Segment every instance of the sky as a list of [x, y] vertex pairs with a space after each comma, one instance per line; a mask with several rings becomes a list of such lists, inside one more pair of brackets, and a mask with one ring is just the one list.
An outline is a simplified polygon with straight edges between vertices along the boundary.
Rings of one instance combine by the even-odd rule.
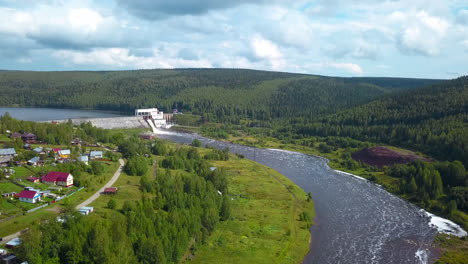
[[73, 70], [114, 70], [172, 68], [242, 68], [315, 74], [334, 76], [382, 76], [450, 79], [468, 74], [468, 0], [244, 0], [33, 0], [0, 0], [0, 69], [7, 70], [64, 71]]

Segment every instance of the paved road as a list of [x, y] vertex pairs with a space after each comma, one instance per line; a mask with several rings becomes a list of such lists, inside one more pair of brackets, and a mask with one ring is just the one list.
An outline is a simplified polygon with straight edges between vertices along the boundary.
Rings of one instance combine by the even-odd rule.
[[90, 204], [97, 199], [104, 190], [105, 188], [110, 187], [116, 182], [120, 175], [123, 169], [124, 164], [124, 160], [123, 159], [119, 159], [120, 166], [114, 174], [112, 178], [99, 190], [85, 201], [77, 206], [76, 205], [76, 209], [86, 206]]

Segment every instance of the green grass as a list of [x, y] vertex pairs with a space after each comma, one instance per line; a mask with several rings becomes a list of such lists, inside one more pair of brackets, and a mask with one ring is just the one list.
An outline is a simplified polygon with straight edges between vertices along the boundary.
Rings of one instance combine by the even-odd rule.
[[10, 182], [3, 182], [1, 183], [0, 184], [0, 194], [3, 193], [15, 192], [19, 192], [23, 189], [22, 188]]
[[11, 138], [10, 139], [7, 135], [3, 134], [0, 134], [0, 141], [10, 142], [12, 141]]
[[464, 264], [468, 263], [468, 237], [460, 238], [443, 234], [439, 234], [435, 239], [435, 245], [440, 249], [441, 257], [434, 263], [439, 264]]
[[[83, 173], [82, 178], [83, 179], [88, 181], [90, 187], [86, 188], [63, 200], [57, 203], [40, 210], [20, 216], [10, 220], [0, 223], [0, 237], [17, 232], [35, 223], [38, 223], [44, 216], [57, 214], [61, 209], [65, 203], [69, 203], [70, 205], [75, 206], [86, 199], [98, 190], [110, 179], [117, 169], [119, 165], [118, 162], [104, 162], [105, 166], [105, 172], [99, 176]], [[17, 207], [22, 208], [29, 209], [39, 206], [21, 202], [17, 202]]]
[[306, 202], [307, 196], [302, 190], [283, 175], [267, 167], [245, 159], [232, 159], [228, 161], [213, 162], [213, 166], [227, 168], [229, 175], [229, 191], [233, 199], [231, 220], [220, 222], [214, 232], [208, 239], [207, 244], [200, 246], [195, 253], [195, 258], [190, 262], [197, 263], [300, 263], [309, 249], [310, 234], [306, 223], [299, 221], [299, 214], [306, 210], [313, 218], [314, 214], [312, 202]]

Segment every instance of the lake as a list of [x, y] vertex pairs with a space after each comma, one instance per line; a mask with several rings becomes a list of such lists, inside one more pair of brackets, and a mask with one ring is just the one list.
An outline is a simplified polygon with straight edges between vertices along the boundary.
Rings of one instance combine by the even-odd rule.
[[20, 120], [31, 121], [40, 121], [57, 120], [61, 120], [75, 118], [92, 118], [115, 117], [119, 117], [124, 115], [110, 112], [89, 110], [66, 109], [44, 108], [20, 108], [4, 107], [0, 107], [0, 115], [3, 115], [7, 112], [13, 117]]

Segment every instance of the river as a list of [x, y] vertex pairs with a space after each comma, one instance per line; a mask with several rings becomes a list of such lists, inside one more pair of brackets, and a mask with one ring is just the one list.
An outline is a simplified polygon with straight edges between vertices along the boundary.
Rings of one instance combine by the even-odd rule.
[[[204, 144], [222, 148], [228, 147], [231, 152], [242, 154], [247, 158], [254, 160], [278, 171], [290, 179], [307, 192], [312, 192], [317, 217], [311, 229], [312, 241], [308, 255], [304, 258], [304, 263], [357, 264], [366, 263], [428, 263], [435, 257], [431, 249], [431, 245], [437, 230], [429, 225], [430, 220], [425, 213], [415, 206], [389, 193], [373, 183], [357, 177], [336, 171], [328, 167], [326, 159], [290, 151], [267, 149], [260, 149], [217, 141], [192, 134], [169, 132], [162, 132], [157, 136], [181, 143], [191, 143], [194, 138], [201, 140]], [[9, 111], [13, 117], [24, 120], [43, 121], [54, 119], [115, 117], [121, 115], [96, 111], [62, 109], [30, 108], [0, 108], [0, 116]], [[459, 230], [446, 220], [439, 218], [433, 218], [431, 222], [438, 222], [463, 234], [464, 230]]]
[[307, 192], [312, 192], [317, 217], [311, 229], [312, 239], [310, 251], [304, 259], [304, 263], [328, 263], [333, 264], [344, 263], [348, 264], [375, 263], [430, 263], [435, 256], [431, 249], [431, 244], [438, 230], [429, 225], [430, 221], [428, 216], [417, 207], [389, 193], [375, 184], [361, 178], [333, 170], [327, 164], [327, 159], [290, 151], [267, 149], [261, 149], [226, 143], [209, 139], [193, 134], [162, 132], [158, 137], [181, 143], [191, 143], [194, 138], [201, 140], [204, 144], [220, 148], [229, 148], [231, 152], [242, 154], [247, 158], [254, 160], [278, 171], [290, 179]]
[[88, 110], [66, 109], [44, 108], [22, 108], [4, 107], [0, 107], [0, 116], [5, 114], [7, 112], [13, 117], [20, 120], [33, 121], [63, 120], [75, 118], [93, 118], [114, 117], [123, 116], [118, 114], [109, 112], [101, 111]]

